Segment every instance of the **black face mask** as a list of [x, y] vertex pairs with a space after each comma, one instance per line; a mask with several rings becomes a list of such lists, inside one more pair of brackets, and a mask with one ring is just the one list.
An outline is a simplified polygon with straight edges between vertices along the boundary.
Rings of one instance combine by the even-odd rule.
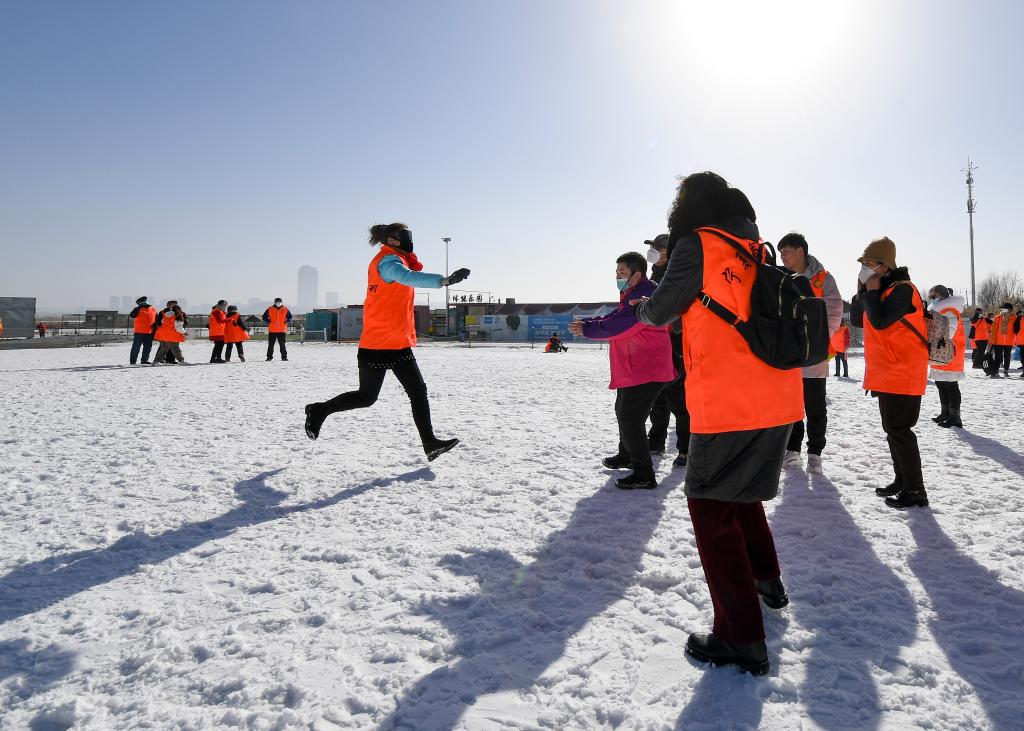
[[411, 232], [409, 229], [404, 229], [399, 232], [398, 237], [399, 242], [402, 249], [408, 252], [413, 252], [414, 248], [413, 240]]

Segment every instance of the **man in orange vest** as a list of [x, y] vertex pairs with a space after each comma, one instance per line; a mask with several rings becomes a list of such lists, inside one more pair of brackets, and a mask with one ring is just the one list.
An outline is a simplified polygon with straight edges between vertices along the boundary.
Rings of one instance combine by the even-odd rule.
[[993, 356], [994, 364], [992, 368], [991, 377], [998, 377], [999, 367], [1003, 370], [1004, 377], [1008, 377], [1013, 346], [1015, 342], [1013, 307], [1012, 303], [1004, 302], [991, 324], [989, 342], [994, 352]]
[[157, 315], [155, 308], [150, 305], [146, 296], [141, 296], [136, 301], [136, 307], [130, 312], [130, 316], [133, 320], [133, 340], [130, 353], [130, 364], [135, 365], [138, 361], [141, 348], [141, 364], [149, 364], [149, 358], [154, 338], [154, 326]]
[[250, 339], [248, 328], [234, 304], [227, 308], [224, 335], [224, 341], [226, 345], [225, 361], [230, 362], [232, 354], [232, 348], [236, 348], [239, 361], [245, 362], [243, 341]]
[[637, 304], [636, 316], [653, 326], [665, 326], [681, 316], [686, 378], [686, 399], [691, 431], [684, 488], [697, 546], [714, 607], [714, 626], [711, 634], [690, 634], [685, 651], [702, 662], [735, 665], [753, 674], [767, 674], [769, 666], [759, 594], [770, 608], [788, 605], [773, 538], [761, 502], [777, 496], [784, 452], [794, 423], [803, 417], [801, 373], [799, 369], [779, 370], [758, 359], [738, 331], [697, 300], [702, 292], [746, 320], [751, 314], [750, 296], [758, 270], [726, 240], [733, 241], [764, 261], [766, 251], [760, 240], [754, 209], [745, 195], [714, 173], [702, 172], [684, 178], [669, 219], [670, 232], [668, 269], [650, 299]]
[[161, 365], [168, 361], [172, 363], [184, 364], [185, 360], [179, 345], [186, 340], [185, 327], [186, 322], [184, 312], [175, 301], [170, 301], [165, 309], [157, 314], [153, 329], [155, 339], [159, 344], [153, 365]]
[[288, 326], [293, 320], [289, 308], [283, 306], [282, 298], [275, 298], [273, 306], [264, 311], [262, 318], [263, 322], [268, 325], [268, 346], [266, 360], [272, 361], [275, 342], [279, 344], [279, 348], [282, 361], [287, 361], [286, 335]]
[[983, 314], [981, 308], [977, 308], [971, 320], [973, 334], [972, 369], [983, 369], [988, 352], [988, 348], [991, 324], [993, 320], [988, 314]]
[[[829, 335], [834, 335], [842, 323], [844, 309], [843, 300], [834, 278], [814, 256], [809, 255], [807, 241], [801, 233], [792, 232], [782, 237], [778, 243], [778, 251], [785, 266], [808, 279], [816, 296], [823, 299], [826, 304]], [[803, 385], [803, 406], [806, 413], [808, 445], [807, 472], [813, 474], [822, 474], [822, 453], [826, 444], [827, 415], [826, 396], [826, 385], [829, 372], [828, 358], [820, 362], [802, 369]], [[794, 423], [783, 467], [797, 467], [801, 465], [800, 452], [805, 431], [803, 420]]]
[[890, 507], [899, 508], [928, 505], [928, 496], [924, 485], [919, 447], [913, 428], [917, 422], [927, 381], [929, 352], [924, 314], [925, 306], [917, 288], [910, 280], [907, 268], [896, 266], [896, 246], [887, 236], [871, 241], [858, 261], [863, 264], [858, 279], [858, 293], [851, 302], [851, 324], [864, 328], [865, 370], [863, 388], [877, 398], [882, 422], [894, 466], [895, 478], [892, 484], [874, 490]]
[[842, 366], [843, 378], [849, 378], [848, 369], [848, 362], [846, 356], [851, 340], [851, 334], [848, 326], [844, 322], [834, 334], [830, 340], [830, 349], [835, 357], [835, 377], [840, 377], [840, 366]]
[[211, 310], [208, 320], [208, 333], [209, 339], [214, 345], [210, 360], [210, 363], [224, 363], [223, 352], [225, 343], [224, 338], [225, 328], [227, 321], [227, 317], [225, 313], [227, 306], [226, 300], [221, 299], [217, 303]]

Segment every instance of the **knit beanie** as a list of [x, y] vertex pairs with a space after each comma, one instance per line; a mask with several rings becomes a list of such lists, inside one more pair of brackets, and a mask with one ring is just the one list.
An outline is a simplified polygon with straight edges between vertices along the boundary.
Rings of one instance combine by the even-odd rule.
[[858, 261], [863, 263], [864, 259], [869, 259], [880, 261], [891, 270], [897, 269], [896, 260], [896, 247], [893, 241], [885, 236], [875, 239], [868, 244]]

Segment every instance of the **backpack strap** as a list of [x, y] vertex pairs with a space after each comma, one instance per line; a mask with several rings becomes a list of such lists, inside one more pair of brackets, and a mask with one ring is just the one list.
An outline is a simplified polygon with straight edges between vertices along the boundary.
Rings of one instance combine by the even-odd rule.
[[741, 255], [749, 260], [756, 265], [760, 265], [763, 263], [752, 254], [749, 250], [736, 240], [715, 229], [709, 228], [698, 228], [696, 231], [709, 233], [719, 238], [729, 244], [738, 251]]
[[720, 303], [715, 300], [703, 291], [699, 291], [697, 300], [705, 307], [725, 321], [729, 326], [734, 327], [741, 322], [740, 317]]
[[930, 343], [928, 339], [921, 335], [921, 333], [914, 328], [904, 317], [899, 320], [905, 326], [919, 338], [926, 348], [930, 350]]

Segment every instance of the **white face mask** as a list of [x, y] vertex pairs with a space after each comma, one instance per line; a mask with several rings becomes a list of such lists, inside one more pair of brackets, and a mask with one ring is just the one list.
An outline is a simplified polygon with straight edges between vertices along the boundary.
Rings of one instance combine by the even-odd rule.
[[864, 284], [876, 274], [876, 270], [869, 267], [863, 264], [858, 275], [859, 281]]
[[646, 257], [648, 262], [652, 264], [657, 264], [660, 260], [662, 255], [661, 251], [653, 247], [650, 247], [647, 252]]
[[1000, 310], [1000, 312], [1001, 314], [1006, 315], [1010, 313], [1010, 310], [1004, 308]]

